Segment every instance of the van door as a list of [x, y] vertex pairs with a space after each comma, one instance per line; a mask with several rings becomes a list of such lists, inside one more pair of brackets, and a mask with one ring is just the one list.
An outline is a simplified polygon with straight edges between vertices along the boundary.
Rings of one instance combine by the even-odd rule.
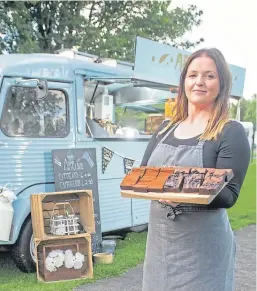
[[43, 99], [38, 101], [35, 97], [35, 88], [24, 87], [19, 85], [15, 85], [15, 78], [4, 78], [0, 96], [0, 111], [1, 115], [0, 126], [0, 185], [11, 184], [12, 188], [16, 194], [26, 188], [39, 183], [54, 182], [52, 163], [52, 158], [51, 151], [55, 149], [75, 147], [75, 139], [73, 127], [74, 121], [74, 110], [72, 98], [73, 94], [73, 90], [72, 83], [48, 82], [48, 95]]

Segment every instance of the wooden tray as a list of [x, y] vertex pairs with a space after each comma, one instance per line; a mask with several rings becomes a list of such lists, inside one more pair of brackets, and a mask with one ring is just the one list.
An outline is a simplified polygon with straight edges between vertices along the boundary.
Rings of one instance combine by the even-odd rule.
[[215, 195], [205, 195], [194, 193], [185, 193], [179, 192], [181, 193], [167, 192], [160, 193], [154, 192], [135, 192], [131, 190], [121, 190], [121, 196], [127, 198], [145, 199], [152, 200], [169, 200], [173, 202], [184, 203], [197, 204], [201, 204], [206, 205], [210, 204], [219, 193], [227, 184], [228, 183], [224, 183], [224, 184], [220, 191]]

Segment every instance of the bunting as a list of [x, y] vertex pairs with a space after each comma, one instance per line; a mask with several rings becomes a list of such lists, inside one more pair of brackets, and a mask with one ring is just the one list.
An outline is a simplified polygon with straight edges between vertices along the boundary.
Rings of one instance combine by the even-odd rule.
[[112, 158], [114, 153], [113, 151], [105, 147], [102, 147], [102, 173], [104, 174], [106, 169]]
[[124, 173], [127, 174], [132, 170], [133, 165], [135, 161], [135, 160], [127, 158], [123, 158], [124, 168]]

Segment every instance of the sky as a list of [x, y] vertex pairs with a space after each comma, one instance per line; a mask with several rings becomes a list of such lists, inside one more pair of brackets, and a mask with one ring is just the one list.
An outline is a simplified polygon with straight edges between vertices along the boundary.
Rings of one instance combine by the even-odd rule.
[[201, 17], [203, 23], [199, 26], [194, 28], [192, 32], [188, 32], [185, 36], [185, 38], [193, 41], [203, 37], [205, 41], [203, 43], [196, 47], [196, 49], [204, 47], [216, 47], [223, 53], [228, 63], [238, 66], [246, 68], [246, 77], [244, 89], [244, 97], [248, 99], [255, 93], [257, 93], [257, 0], [217, 0], [213, 1], [203, 0], [173, 0], [171, 7], [181, 6], [186, 8], [188, 4], [193, 4], [203, 11], [203, 15]]

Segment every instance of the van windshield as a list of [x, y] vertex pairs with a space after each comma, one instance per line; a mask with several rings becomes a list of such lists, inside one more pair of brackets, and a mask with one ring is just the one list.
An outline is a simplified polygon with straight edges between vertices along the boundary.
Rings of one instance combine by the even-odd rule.
[[3, 112], [1, 118], [1, 125], [2, 131], [8, 136], [35, 137], [65, 137], [68, 133], [67, 108], [67, 99], [64, 93], [59, 90], [48, 90], [47, 96], [42, 100], [37, 100], [34, 88], [21, 87], [17, 86], [13, 86], [9, 90], [7, 94]]

